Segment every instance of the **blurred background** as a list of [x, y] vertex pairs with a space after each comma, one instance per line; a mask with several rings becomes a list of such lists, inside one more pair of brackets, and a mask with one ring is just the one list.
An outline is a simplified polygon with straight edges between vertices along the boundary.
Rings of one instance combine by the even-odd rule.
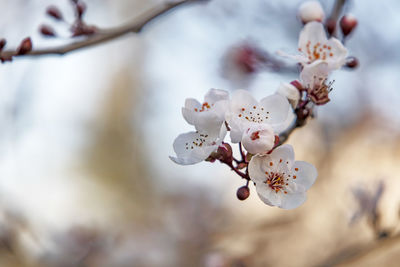
[[[348, 1], [343, 12], [355, 14], [359, 26], [345, 44], [351, 54], [361, 61], [357, 70], [337, 70], [332, 77], [335, 81], [330, 103], [318, 108], [316, 117], [303, 128], [297, 129], [288, 141], [294, 146], [297, 159], [312, 162], [320, 172], [317, 182], [309, 191], [307, 202], [298, 209], [287, 211], [267, 206], [260, 201], [252, 186], [250, 198], [242, 202], [236, 199], [236, 189], [246, 183], [221, 164], [205, 162], [192, 166], [178, 166], [167, 157], [173, 154], [172, 143], [177, 135], [192, 129], [180, 115], [186, 97], [201, 99], [210, 88], [233, 90], [243, 88], [250, 90], [258, 99], [275, 92], [281, 82], [289, 82], [298, 78], [297, 68], [291, 62], [275, 57], [276, 50], [295, 52], [301, 24], [296, 16], [299, 0], [275, 1], [212, 0], [207, 3], [183, 6], [151, 23], [138, 35], [129, 35], [103, 45], [65, 55], [36, 58], [20, 58], [0, 66], [0, 266], [350, 266], [398, 266], [400, 261], [399, 217], [400, 209], [400, 114], [398, 110], [400, 75], [400, 2], [395, 0], [377, 1]], [[48, 5], [58, 5], [67, 19], [73, 20], [73, 11], [68, 0], [0, 0], [0, 36], [6, 38], [10, 47], [16, 47], [23, 37], [32, 36], [34, 47], [48, 47], [68, 42], [66, 24], [53, 22], [44, 13]], [[163, 1], [152, 0], [87, 0], [88, 9], [85, 18], [88, 23], [107, 28], [120, 25]], [[54, 40], [45, 39], [37, 32], [41, 23], [51, 23], [62, 37]], [[330, 14], [334, 0], [321, 0], [325, 13]], [[262, 64], [254, 63], [259, 55], [263, 58]]]

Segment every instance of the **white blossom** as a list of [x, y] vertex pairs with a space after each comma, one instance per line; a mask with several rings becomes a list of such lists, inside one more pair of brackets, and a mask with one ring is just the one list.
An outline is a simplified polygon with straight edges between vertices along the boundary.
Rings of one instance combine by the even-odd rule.
[[262, 153], [266, 153], [273, 149], [275, 142], [275, 136], [274, 132], [272, 128], [269, 124], [256, 124], [250, 126], [245, 132], [242, 139], [242, 143], [244, 147], [249, 153], [253, 154]]
[[277, 90], [277, 93], [287, 98], [291, 105], [294, 110], [297, 106], [300, 99], [300, 93], [298, 89], [296, 87], [289, 83], [281, 83]]
[[182, 114], [184, 118], [189, 124], [194, 125], [197, 131], [215, 131], [219, 129], [221, 125], [225, 120], [225, 114], [227, 107], [227, 101], [229, 97], [229, 93], [227, 91], [218, 89], [210, 89], [207, 93], [204, 98], [204, 102], [201, 103], [195, 99], [191, 98], [186, 99], [185, 105], [182, 109]]
[[285, 209], [292, 209], [296, 208], [305, 202], [306, 198], [306, 192], [314, 183], [317, 177], [317, 171], [313, 165], [303, 161], [295, 161], [293, 149], [291, 145], [283, 145], [273, 150], [272, 154], [260, 154], [253, 156], [249, 164], [249, 175], [251, 179], [255, 184], [258, 195], [263, 202], [271, 206], [276, 206]]
[[176, 157], [170, 156], [170, 159], [176, 163], [182, 165], [189, 165], [198, 163], [208, 158], [212, 152], [216, 151], [218, 147], [223, 141], [226, 135], [226, 126], [223, 124], [219, 131], [201, 131], [203, 132], [196, 131], [180, 134], [175, 140], [173, 144], [173, 148], [176, 154]]
[[278, 54], [292, 58], [296, 60], [304, 66], [304, 67], [317, 61], [322, 61], [328, 64], [329, 71], [335, 70], [341, 68], [345, 64], [345, 60], [347, 56], [347, 50], [339, 40], [333, 37], [329, 39], [327, 39], [323, 24], [315, 21], [306, 24], [300, 34], [298, 45], [298, 49], [301, 55], [289, 55], [278, 50]]
[[325, 16], [325, 14], [323, 9], [319, 1], [313, 1], [315, 0], [311, 1], [307, 1], [301, 4], [298, 10], [298, 14], [303, 23], [305, 24], [312, 21], [317, 21], [322, 22]]
[[310, 98], [315, 104], [320, 105], [324, 104], [330, 101], [329, 94], [331, 90], [332, 82], [327, 82], [329, 73], [329, 68], [328, 63], [321, 61], [317, 61], [304, 67], [300, 75], [300, 79], [303, 86], [307, 91]]
[[229, 106], [229, 108], [226, 114], [226, 120], [229, 124], [231, 141], [235, 143], [241, 142], [244, 133], [253, 125], [262, 124], [266, 124], [271, 126], [275, 133], [283, 130], [287, 127], [286, 122], [291, 108], [287, 99], [280, 95], [274, 94], [264, 98], [259, 102], [253, 98], [249, 92], [244, 90], [236, 90], [233, 94]]

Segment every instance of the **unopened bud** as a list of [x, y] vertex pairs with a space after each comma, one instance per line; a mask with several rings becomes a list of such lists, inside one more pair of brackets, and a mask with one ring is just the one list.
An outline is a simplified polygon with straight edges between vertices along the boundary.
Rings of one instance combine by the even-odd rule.
[[298, 10], [298, 15], [302, 22], [305, 24], [312, 21], [317, 21], [321, 22], [324, 18], [325, 14], [321, 5], [318, 1], [308, 1], [301, 4]]
[[80, 1], [76, 4], [76, 6], [77, 14], [79, 18], [81, 18], [85, 12], [86, 10], [86, 4]]
[[4, 49], [2, 48], [4, 48], [6, 44], [6, 40], [4, 39], [0, 39], [0, 51]]
[[26, 54], [32, 50], [32, 42], [30, 38], [31, 37], [26, 37], [28, 38], [23, 39], [20, 45], [17, 49], [17, 55], [21, 55]]
[[232, 148], [228, 143], [224, 143], [220, 145], [217, 150], [218, 158], [220, 161], [225, 162], [232, 162], [233, 158]]
[[57, 20], [63, 20], [63, 17], [61, 11], [55, 6], [51, 6], [47, 8], [46, 13], [48, 15], [52, 17]]
[[325, 25], [327, 31], [329, 35], [331, 35], [335, 32], [336, 28], [336, 21], [333, 19], [330, 18], [326, 20]]
[[344, 16], [343, 16], [340, 21], [340, 25], [343, 35], [346, 36], [350, 34], [355, 28], [357, 26], [358, 22], [355, 16], [351, 15], [352, 14], [348, 14]]
[[249, 190], [248, 186], [243, 186], [238, 189], [236, 194], [238, 199], [242, 201], [248, 198], [250, 194], [250, 190]]
[[346, 62], [345, 66], [349, 68], [357, 68], [359, 64], [359, 62], [357, 58], [355, 57], [348, 57], [347, 59], [346, 57]]
[[55, 32], [54, 32], [53, 28], [47, 25], [42, 25], [39, 30], [41, 34], [48, 37], [52, 37], [56, 36]]

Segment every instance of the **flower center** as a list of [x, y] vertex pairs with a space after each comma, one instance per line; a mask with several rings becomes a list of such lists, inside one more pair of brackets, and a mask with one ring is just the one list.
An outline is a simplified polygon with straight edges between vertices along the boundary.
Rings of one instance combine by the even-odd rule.
[[250, 140], [256, 141], [254, 140], [260, 139], [259, 133], [261, 132], [259, 131], [255, 131], [257, 132], [253, 132], [250, 137], [252, 139]]
[[335, 81], [331, 81], [327, 83], [327, 79], [325, 78], [314, 76], [313, 78], [314, 82], [313, 85], [308, 85], [308, 92], [311, 99], [315, 104], [320, 105], [327, 103], [330, 99], [329, 100], [328, 94], [333, 90], [332, 86], [334, 82]]
[[287, 191], [283, 189], [289, 184], [285, 182], [285, 178], [284, 174], [280, 173], [270, 172], [265, 172], [267, 179], [263, 182], [266, 184], [273, 190], [277, 193], [282, 190], [286, 195], [287, 193]]
[[199, 134], [197, 138], [191, 142], [186, 142], [185, 145], [185, 149], [188, 150], [192, 150], [198, 147], [200, 148], [204, 146], [211, 145], [215, 145], [216, 142], [214, 141], [210, 143], [211, 142], [206, 142], [211, 140], [207, 140], [207, 138], [210, 139], [207, 134]]
[[194, 109], [196, 113], [197, 112], [203, 112], [209, 109], [214, 105], [212, 104], [211, 106], [208, 102], [204, 102], [202, 105], [201, 109], [196, 108]]
[[265, 111], [264, 107], [251, 106], [253, 107], [247, 109], [244, 107], [242, 107], [239, 111], [238, 117], [246, 120], [250, 122], [261, 123], [269, 119], [269, 113], [271, 112]]
[[306, 51], [302, 51], [301, 47], [300, 49], [299, 47], [299, 51], [305, 53], [310, 61], [311, 62], [312, 62], [319, 59], [326, 60], [328, 56], [329, 57], [333, 57], [334, 55], [335, 54], [331, 51], [332, 47], [325, 44], [323, 44], [323, 45], [319, 42], [312, 46], [310, 41], [308, 41], [306, 45]]

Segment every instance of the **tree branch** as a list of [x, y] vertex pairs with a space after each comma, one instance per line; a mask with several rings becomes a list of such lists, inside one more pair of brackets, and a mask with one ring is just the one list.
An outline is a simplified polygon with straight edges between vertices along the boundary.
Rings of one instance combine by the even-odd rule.
[[111, 29], [106, 30], [102, 30], [97, 33], [87, 36], [85, 39], [68, 44], [51, 48], [38, 49], [27, 52], [26, 54], [18, 55], [16, 50], [5, 50], [0, 53], [0, 58], [6, 58], [28, 56], [58, 55], [63, 55], [70, 52], [104, 43], [130, 33], [138, 33], [149, 23], [170, 11], [182, 5], [197, 2], [204, 2], [204, 0], [182, 0], [178, 1], [165, 3], [158, 7], [153, 8], [139, 16], [131, 22], [125, 25]]

